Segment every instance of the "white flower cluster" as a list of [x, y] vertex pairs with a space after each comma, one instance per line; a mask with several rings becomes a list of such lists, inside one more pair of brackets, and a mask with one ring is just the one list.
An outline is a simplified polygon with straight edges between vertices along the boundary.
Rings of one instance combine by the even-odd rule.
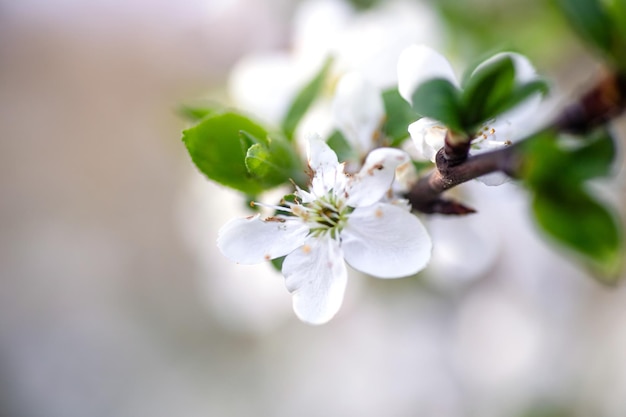
[[[315, 131], [327, 136], [334, 129], [339, 130], [350, 145], [354, 159], [340, 163], [334, 151], [317, 135], [306, 140], [308, 161], [312, 174], [309, 190], [297, 188], [294, 202], [283, 201], [282, 206], [263, 206], [273, 208], [278, 213], [264, 219], [260, 214], [230, 221], [219, 231], [218, 246], [226, 257], [240, 264], [254, 264], [285, 256], [282, 268], [287, 288], [293, 295], [293, 307], [299, 319], [312, 324], [325, 323], [336, 314], [342, 303], [347, 280], [346, 263], [358, 271], [380, 278], [393, 278], [412, 275], [424, 269], [431, 259], [431, 238], [421, 222], [404, 203], [398, 204], [394, 190], [408, 190], [409, 182], [403, 179], [416, 176], [409, 154], [398, 149], [381, 148], [382, 127], [386, 117], [382, 91], [397, 82], [399, 93], [410, 103], [414, 91], [424, 82], [437, 78], [449, 80], [457, 88], [460, 84], [449, 62], [432, 48], [420, 45], [406, 46], [418, 39], [426, 40], [426, 33], [435, 33], [434, 28], [415, 29], [415, 4], [396, 1], [374, 14], [355, 19], [352, 10], [339, 0], [306, 1], [298, 14], [293, 48], [290, 53], [254, 56], [241, 62], [232, 74], [229, 91], [237, 103], [270, 123], [278, 124], [294, 94], [328, 55], [335, 57], [332, 73], [332, 99], [322, 96], [321, 106], [314, 107], [299, 125], [299, 132]], [[525, 125], [536, 109], [540, 98], [536, 96], [486, 124], [472, 141], [470, 155], [503, 147], [522, 137]], [[408, 126], [407, 132], [416, 148], [416, 157], [434, 161], [435, 155], [444, 145], [447, 128], [437, 120], [421, 118]], [[518, 82], [526, 82], [537, 76], [526, 57], [508, 52], [514, 63]], [[490, 186], [506, 182], [506, 175], [494, 173], [478, 179]], [[329, 29], [321, 34], [318, 29], [321, 21]]]

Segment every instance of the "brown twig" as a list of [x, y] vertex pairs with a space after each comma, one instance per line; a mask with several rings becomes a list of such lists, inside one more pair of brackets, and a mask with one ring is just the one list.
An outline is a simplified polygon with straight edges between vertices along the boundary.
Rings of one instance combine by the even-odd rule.
[[555, 120], [554, 125], [558, 131], [570, 133], [584, 133], [599, 125], [604, 123], [617, 116], [623, 112], [626, 105], [626, 74], [614, 73], [610, 73], [602, 78], [595, 86], [585, 94], [576, 102], [566, 107]]
[[[414, 210], [426, 213], [454, 214], [456, 215], [473, 213], [475, 210], [441, 196], [445, 191], [458, 185], [480, 176], [499, 171], [514, 178], [519, 176], [523, 160], [521, 149], [522, 141], [498, 150], [468, 157], [469, 142], [451, 140], [447, 134], [445, 145], [436, 155], [436, 168], [427, 175], [419, 179], [406, 196]], [[611, 74], [602, 79], [576, 102], [564, 109], [555, 119], [550, 128], [558, 132], [577, 133], [584, 133], [608, 121], [622, 113], [626, 107], [626, 74]]]
[[[436, 168], [427, 175], [420, 178], [407, 195], [408, 199], [414, 210], [426, 213], [457, 214], [469, 214], [475, 211], [455, 202], [442, 198], [441, 194], [447, 190], [467, 181], [492, 172], [501, 171], [515, 177], [519, 169], [520, 159], [517, 145], [512, 145], [500, 150], [481, 154], [467, 158], [463, 163], [452, 165], [447, 160], [443, 149], [438, 152], [436, 159]], [[451, 209], [456, 206], [457, 210]]]

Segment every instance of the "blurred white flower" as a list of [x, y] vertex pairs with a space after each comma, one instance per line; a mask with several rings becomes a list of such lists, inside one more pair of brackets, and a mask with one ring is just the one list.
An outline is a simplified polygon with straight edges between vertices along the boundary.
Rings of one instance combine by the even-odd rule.
[[456, 289], [461, 285], [477, 280], [485, 276], [493, 266], [498, 256], [501, 243], [501, 236], [492, 232], [486, 224], [487, 220], [482, 216], [429, 216], [425, 224], [434, 243], [432, 257], [428, 267], [425, 271], [425, 278], [436, 286], [443, 289]]
[[336, 89], [332, 104], [332, 114], [334, 123], [359, 156], [365, 156], [371, 150], [376, 147], [380, 128], [385, 116], [385, 110], [380, 90], [366, 80], [359, 73], [351, 72], [341, 77]]
[[454, 86], [459, 87], [459, 83], [449, 62], [445, 57], [432, 48], [425, 45], [411, 45], [402, 51], [397, 62], [398, 90], [401, 96], [412, 105], [412, 97], [414, 92], [419, 86], [427, 81], [435, 79], [444, 79], [452, 83]]
[[[334, 58], [329, 84], [318, 102], [321, 107], [330, 107], [331, 103], [329, 99], [334, 93], [335, 81], [343, 74], [355, 71], [368, 83], [381, 90], [396, 86], [396, 63], [403, 49], [416, 42], [425, 42], [437, 46], [443, 38], [436, 16], [429, 6], [416, 1], [400, 0], [385, 2], [365, 12], [358, 12], [345, 0], [309, 0], [301, 3], [295, 13], [290, 50], [261, 53], [245, 57], [232, 69], [228, 84], [228, 90], [234, 104], [270, 123], [279, 124], [296, 94], [321, 68], [325, 60], [330, 56]], [[297, 132], [317, 131], [330, 132], [332, 125], [329, 111], [313, 109], [316, 126], [311, 126], [306, 115]]]
[[[504, 147], [524, 137], [539, 125], [541, 118], [537, 117], [536, 112], [541, 100], [540, 94], [536, 93], [512, 109], [496, 117], [482, 127], [472, 139], [470, 155], [474, 155]], [[450, 64], [445, 57], [429, 47], [421, 45], [414, 45], [404, 50], [398, 62], [398, 89], [403, 98], [412, 104], [412, 94], [420, 84], [433, 79], [446, 79], [459, 88], [459, 83]], [[446, 126], [436, 120], [425, 117], [411, 124], [408, 130], [418, 150], [424, 158], [435, 162], [436, 153], [443, 147], [447, 130]], [[506, 52], [497, 54], [480, 64], [475, 71], [505, 56], [510, 57], [515, 67], [515, 82], [520, 83], [528, 82], [537, 78], [537, 74], [527, 58], [517, 53]], [[494, 173], [477, 178], [487, 185], [499, 185], [507, 181], [507, 176], [501, 173]]]
[[[221, 326], [233, 332], [251, 334], [263, 334], [272, 331], [289, 319], [291, 315], [289, 303], [284, 298], [284, 286], [278, 274], [271, 265], [263, 264], [245, 267], [222, 262], [223, 257], [216, 248], [215, 237], [218, 233], [219, 227], [235, 215], [245, 216], [249, 211], [242, 197], [231, 190], [212, 182], [207, 182], [205, 178], [194, 174], [188, 184], [182, 191], [178, 209], [178, 218], [183, 239], [193, 255], [200, 295], [209, 314]], [[219, 206], [214, 201], [220, 201]]]
[[430, 258], [431, 241], [422, 223], [403, 207], [380, 201], [391, 187], [397, 166], [407, 162], [408, 157], [401, 149], [379, 148], [369, 154], [360, 172], [352, 176], [346, 175], [333, 150], [318, 137], [311, 137], [308, 143], [309, 165], [314, 174], [309, 191], [298, 189], [295, 194], [299, 201], [274, 208], [291, 213], [262, 219], [260, 215], [231, 220], [219, 231], [218, 246], [224, 255], [233, 261], [244, 264], [254, 264], [286, 255], [282, 268], [287, 288], [293, 295], [293, 309], [301, 320], [313, 324], [323, 324], [335, 315], [342, 304], [347, 278], [347, 271], [343, 260], [359, 271], [381, 278], [395, 278], [412, 275], [424, 268]]

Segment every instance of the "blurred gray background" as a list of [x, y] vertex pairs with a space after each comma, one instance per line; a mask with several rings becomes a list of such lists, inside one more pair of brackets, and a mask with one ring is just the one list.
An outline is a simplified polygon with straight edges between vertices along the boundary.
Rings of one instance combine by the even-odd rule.
[[[312, 328], [296, 320], [281, 278], [264, 265], [257, 268], [231, 265], [214, 247], [217, 230], [230, 216], [243, 211], [243, 201], [201, 177], [191, 163], [179, 138], [186, 124], [175, 112], [178, 104], [205, 96], [226, 101], [225, 83], [229, 69], [242, 56], [253, 51], [282, 49], [289, 45], [290, 18], [297, 3], [284, 0], [97, 0], [30, 0], [0, 3], [0, 415], [16, 417], [315, 416], [495, 416], [626, 416], [626, 289], [601, 287], [540, 237], [528, 217], [524, 193], [512, 184], [491, 190], [474, 183], [462, 188], [480, 212], [467, 221], [473, 231], [465, 248], [488, 252], [486, 263], [467, 279], [461, 279], [465, 265], [430, 271], [430, 276], [383, 282], [352, 274], [343, 311], [328, 325]], [[578, 91], [596, 67], [595, 59], [567, 38], [568, 51], [558, 55], [540, 46], [528, 53], [544, 60], [537, 65], [565, 91]], [[625, 207], [623, 179], [605, 185], [612, 200]], [[458, 220], [434, 219], [431, 227], [449, 230]], [[517, 39], [520, 45], [533, 44], [536, 35]], [[477, 16], [477, 26], [490, 24]]]

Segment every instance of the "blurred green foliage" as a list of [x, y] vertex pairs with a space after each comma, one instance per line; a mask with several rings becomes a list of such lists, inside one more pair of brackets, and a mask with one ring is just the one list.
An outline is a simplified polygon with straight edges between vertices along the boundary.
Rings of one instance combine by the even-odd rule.
[[544, 132], [528, 140], [523, 146], [525, 162], [523, 172], [524, 182], [531, 192], [533, 214], [538, 224], [547, 234], [566, 247], [580, 254], [592, 269], [598, 279], [604, 283], [613, 284], [618, 279], [623, 260], [624, 251], [621, 228], [615, 213], [594, 194], [589, 185], [589, 180], [609, 175], [615, 155], [614, 140], [606, 129], [600, 129], [588, 137], [564, 144], [553, 132]]

